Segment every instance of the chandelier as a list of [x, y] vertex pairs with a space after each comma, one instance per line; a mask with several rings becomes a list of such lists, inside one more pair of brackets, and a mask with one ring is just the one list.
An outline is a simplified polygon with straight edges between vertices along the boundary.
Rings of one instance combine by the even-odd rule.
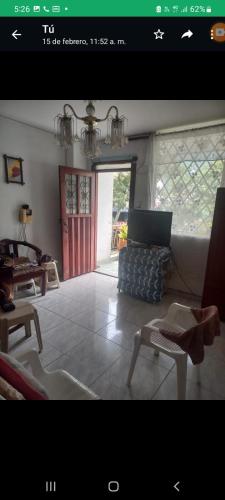
[[[113, 105], [109, 108], [104, 118], [96, 118], [95, 113], [94, 100], [89, 100], [86, 109], [86, 116], [82, 117], [78, 116], [73, 107], [69, 104], [65, 104], [63, 108], [63, 114], [56, 115], [55, 122], [55, 135], [58, 145], [67, 148], [73, 145], [74, 142], [81, 142], [82, 151], [85, 156], [92, 159], [100, 155], [101, 153], [100, 145], [101, 141], [101, 131], [96, 124], [107, 121], [107, 134], [105, 140], [104, 139], [105, 144], [109, 144], [112, 148], [117, 149], [121, 148], [129, 141], [125, 135], [125, 128], [128, 120], [123, 116], [119, 116], [119, 111], [117, 107]], [[85, 125], [78, 135], [78, 120], [82, 121]]]

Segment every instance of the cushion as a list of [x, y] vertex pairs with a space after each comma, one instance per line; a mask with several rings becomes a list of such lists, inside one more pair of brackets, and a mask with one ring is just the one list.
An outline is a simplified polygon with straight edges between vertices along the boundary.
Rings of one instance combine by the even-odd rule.
[[1, 377], [0, 378], [0, 394], [4, 399], [9, 400], [23, 400], [25, 399], [21, 393], [17, 391], [14, 387]]
[[5, 266], [9, 267], [13, 267], [14, 263], [13, 257], [12, 259], [10, 256], [4, 256]]
[[0, 376], [16, 389], [19, 392], [23, 395], [25, 399], [30, 400], [48, 400], [49, 398], [45, 389], [40, 382], [29, 373], [23, 366], [23, 365], [9, 355], [0, 352]]
[[23, 264], [26, 263], [30, 263], [30, 261], [28, 257], [18, 257], [14, 259], [14, 264], [17, 265]]

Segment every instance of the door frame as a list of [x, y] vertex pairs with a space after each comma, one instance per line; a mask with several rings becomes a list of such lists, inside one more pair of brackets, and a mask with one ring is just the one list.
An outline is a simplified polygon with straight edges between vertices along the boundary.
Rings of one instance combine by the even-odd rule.
[[[97, 264], [97, 239], [98, 217], [98, 175], [96, 174], [111, 172], [111, 173], [118, 172], [123, 172], [127, 171], [131, 172], [130, 185], [129, 211], [134, 209], [136, 178], [137, 163], [138, 157], [136, 156], [130, 156], [126, 157], [120, 158], [115, 159], [103, 158], [93, 161], [91, 171], [96, 173], [95, 178], [95, 248], [96, 266]], [[125, 164], [130, 163], [130, 168], [119, 169], [113, 168], [113, 165], [120, 164]], [[106, 169], [103, 168], [98, 170], [97, 171], [96, 167], [102, 165], [112, 165], [112, 168]]]
[[[129, 206], [129, 210], [134, 209], [135, 191], [136, 180], [137, 160], [138, 160], [137, 156], [127, 157], [128, 158], [123, 157], [122, 159], [109, 159], [103, 158], [100, 160], [93, 161], [92, 166], [92, 171], [98, 174], [98, 173], [117, 172], [122, 171], [120, 172], [131, 171], [130, 186], [130, 193]], [[118, 164], [126, 164], [129, 163], [132, 165], [128, 168], [120, 169], [113, 168], [113, 165]], [[112, 168], [108, 169], [101, 169], [97, 170], [96, 167], [102, 165], [107, 165], [112, 165]], [[97, 195], [98, 191], [97, 187], [98, 183], [98, 177], [96, 174], [96, 206], [97, 204]], [[97, 215], [97, 209], [96, 212]]]

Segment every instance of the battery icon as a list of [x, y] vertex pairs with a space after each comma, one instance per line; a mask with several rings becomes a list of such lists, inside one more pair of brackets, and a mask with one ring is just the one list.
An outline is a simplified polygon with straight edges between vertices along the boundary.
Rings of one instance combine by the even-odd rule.
[[211, 7], [207, 7], [206, 10], [207, 13], [211, 13], [212, 12], [212, 8]]

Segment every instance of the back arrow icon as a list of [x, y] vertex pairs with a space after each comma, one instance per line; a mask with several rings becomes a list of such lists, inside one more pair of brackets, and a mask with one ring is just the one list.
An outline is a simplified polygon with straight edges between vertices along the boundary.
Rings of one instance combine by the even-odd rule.
[[176, 491], [180, 492], [180, 489], [177, 487], [180, 485], [180, 481], [178, 481], [174, 486], [174, 487], [176, 490]]
[[17, 41], [17, 37], [23, 36], [22, 35], [22, 34], [17, 32], [17, 28], [12, 34], [12, 35]]
[[193, 36], [193, 32], [189, 29], [187, 32], [183, 33], [184, 34], [180, 37], [183, 38], [188, 37], [189, 38]]

